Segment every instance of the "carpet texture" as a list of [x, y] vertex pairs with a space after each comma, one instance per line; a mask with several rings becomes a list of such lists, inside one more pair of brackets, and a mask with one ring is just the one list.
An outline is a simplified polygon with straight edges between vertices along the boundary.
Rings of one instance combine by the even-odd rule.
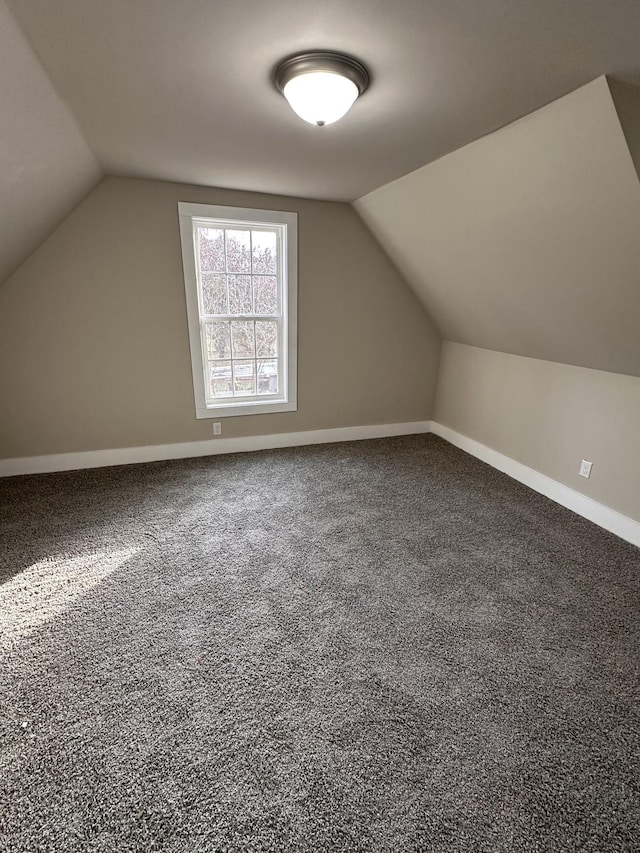
[[528, 851], [637, 851], [640, 847], [638, 700], [640, 552], [432, 435], [8, 479], [0, 483], [2, 554], [0, 594], [0, 851], [168, 851], [467, 851], [493, 853]]

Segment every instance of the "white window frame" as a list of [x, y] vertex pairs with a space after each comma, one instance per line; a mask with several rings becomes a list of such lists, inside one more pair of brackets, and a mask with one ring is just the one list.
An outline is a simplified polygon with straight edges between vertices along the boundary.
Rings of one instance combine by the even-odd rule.
[[[194, 393], [197, 419], [297, 411], [297, 213], [288, 212], [179, 202], [178, 207]], [[279, 244], [278, 259], [278, 278], [281, 312], [278, 359], [280, 380], [278, 396], [255, 395], [248, 399], [239, 397], [208, 404], [205, 390], [206, 344], [198, 274], [195, 236], [197, 224], [210, 219], [212, 227], [276, 226]], [[237, 319], [254, 319], [248, 315]]]

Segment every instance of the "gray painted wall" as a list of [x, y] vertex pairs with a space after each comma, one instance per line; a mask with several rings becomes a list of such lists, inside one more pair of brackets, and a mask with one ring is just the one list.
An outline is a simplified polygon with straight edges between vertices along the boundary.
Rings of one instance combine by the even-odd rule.
[[[640, 522], [640, 378], [521, 357], [448, 342], [443, 345], [435, 413], [437, 421], [502, 453]], [[591, 478], [587, 480], [578, 476], [579, 463], [583, 458], [593, 462]]]
[[177, 210], [178, 201], [185, 201], [292, 210], [299, 213], [299, 295], [298, 412], [227, 418], [223, 422], [224, 437], [430, 419], [432, 412], [440, 344], [439, 336], [414, 293], [408, 288], [349, 204], [311, 201], [132, 179], [106, 178], [0, 289], [0, 397], [4, 404], [0, 424], [0, 458], [210, 439], [213, 422], [195, 419]]

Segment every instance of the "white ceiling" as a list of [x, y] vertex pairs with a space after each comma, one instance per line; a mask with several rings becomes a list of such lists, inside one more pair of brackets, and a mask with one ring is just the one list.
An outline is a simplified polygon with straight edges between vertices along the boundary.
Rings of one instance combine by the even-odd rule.
[[[10, 6], [60, 96], [69, 107], [104, 172], [337, 200], [352, 200], [555, 99], [604, 73], [640, 84], [640, 0], [366, 0], [63, 0], [8, 0]], [[298, 120], [270, 83], [271, 68], [284, 55], [314, 46], [352, 52], [371, 66], [373, 85], [342, 122], [319, 130]]]

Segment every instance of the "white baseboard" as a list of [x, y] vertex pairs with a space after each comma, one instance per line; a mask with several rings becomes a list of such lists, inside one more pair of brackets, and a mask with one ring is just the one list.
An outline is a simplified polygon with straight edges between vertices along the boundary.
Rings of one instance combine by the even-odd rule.
[[39, 473], [44, 473], [203, 456], [307, 445], [388, 437], [413, 434], [427, 433], [431, 431], [431, 421], [411, 422], [336, 428], [233, 438], [220, 438], [201, 441], [58, 454], [0, 460], [0, 477]]
[[556, 481], [525, 465], [439, 423], [434, 421], [431, 431], [457, 447], [465, 451], [527, 486], [634, 545], [640, 547], [640, 523]]
[[379, 438], [432, 432], [518, 481], [640, 548], [640, 523], [558, 482], [523, 464], [441, 424], [430, 421], [411, 422], [326, 429], [234, 438], [222, 438], [200, 441], [27, 457], [0, 460], [0, 477], [81, 469], [279, 448], [316, 444]]

